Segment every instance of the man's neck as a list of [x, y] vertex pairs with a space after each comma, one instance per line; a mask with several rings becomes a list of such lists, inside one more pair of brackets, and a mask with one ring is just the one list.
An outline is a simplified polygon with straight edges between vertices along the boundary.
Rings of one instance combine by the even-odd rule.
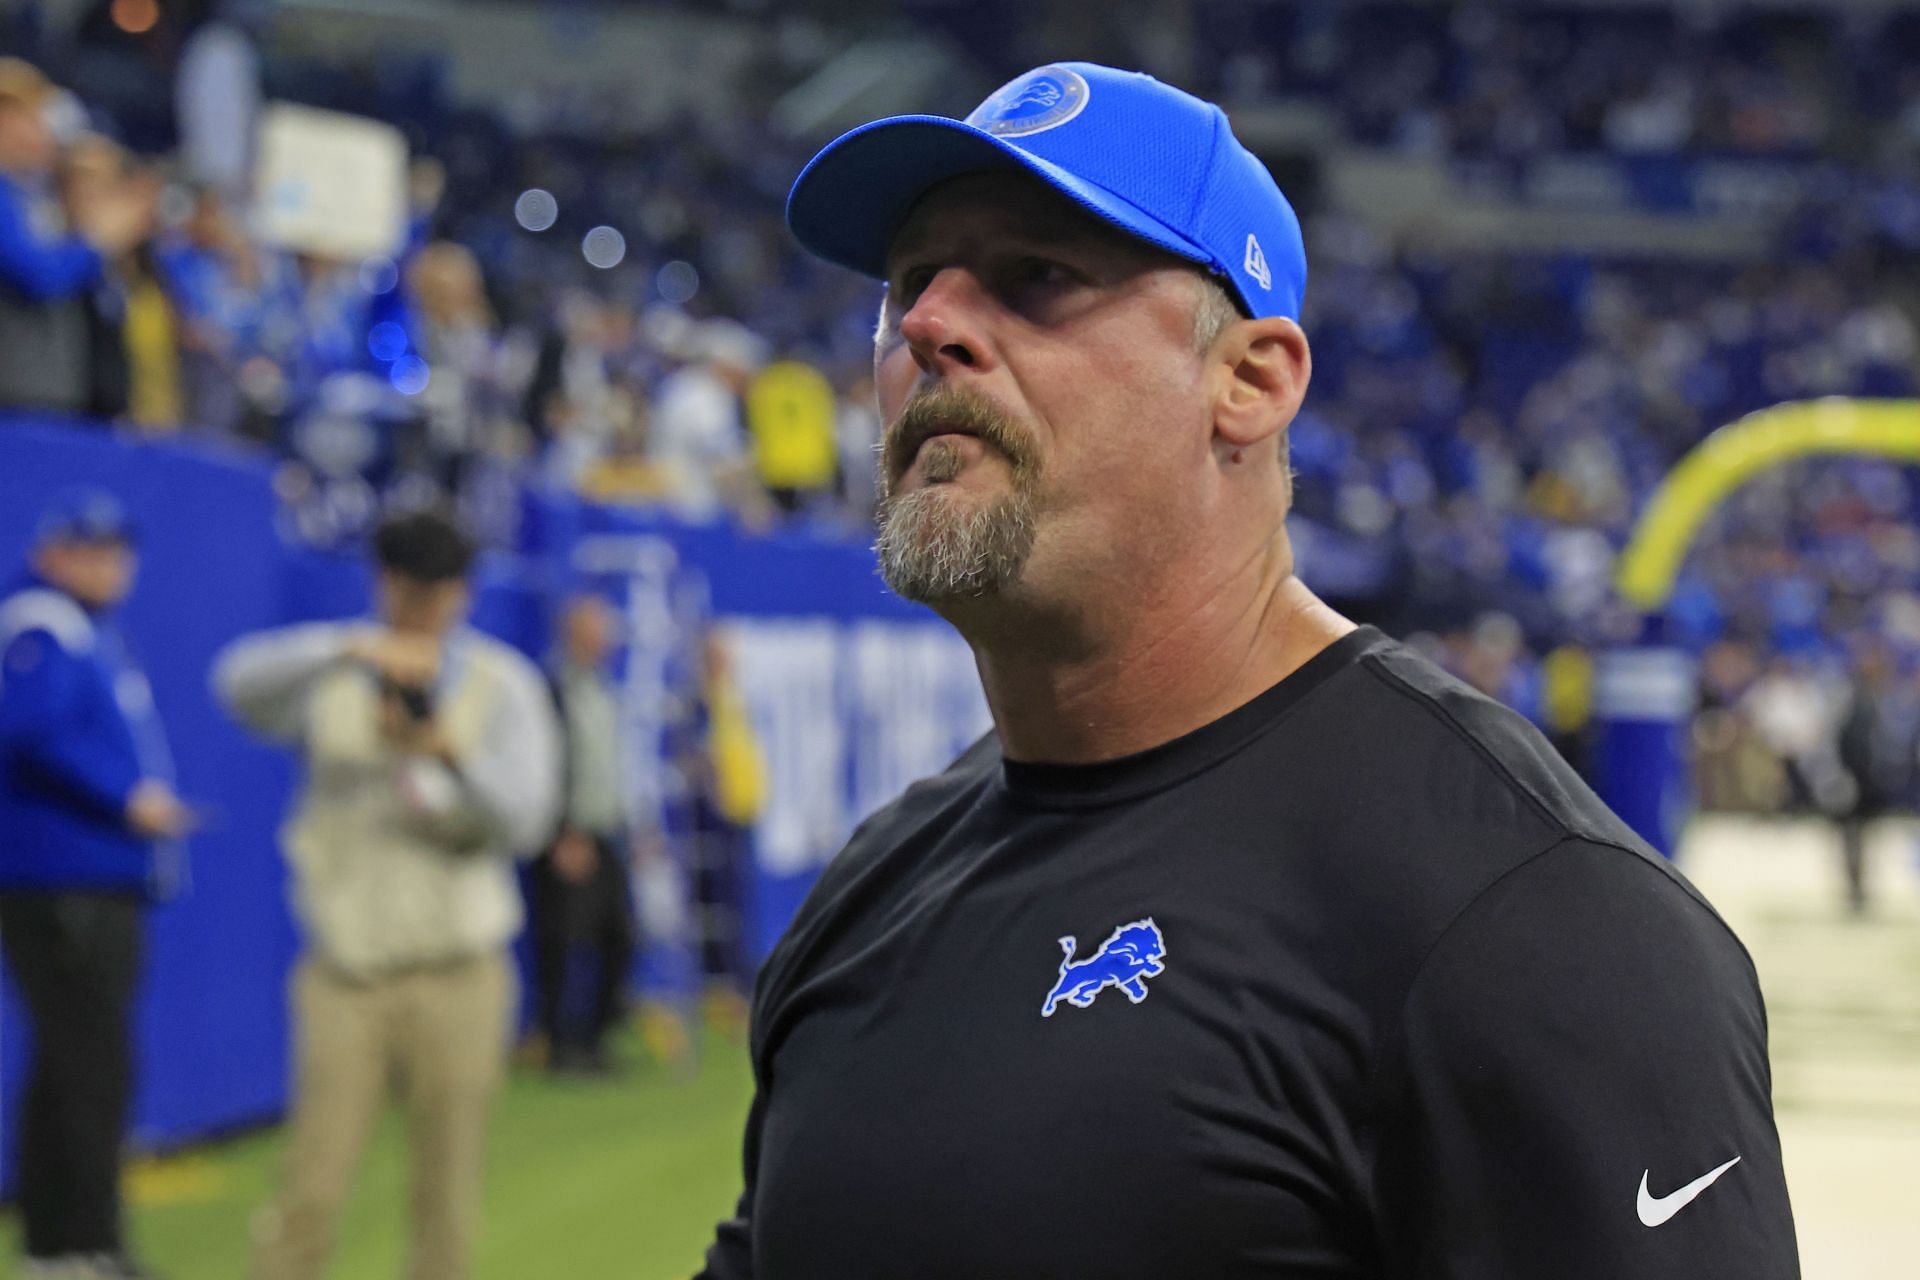
[[90, 616], [96, 619], [103, 619], [112, 610], [112, 602], [96, 602], [61, 577], [30, 568], [27, 577], [28, 583], [54, 591], [70, 599]]
[[1069, 657], [1033, 645], [1033, 628], [1047, 624], [1037, 619], [987, 628], [967, 628], [1005, 756], [1014, 760], [1055, 763], [1089, 763], [1129, 755], [1170, 741], [1216, 720], [1275, 685], [1355, 626], [1314, 596], [1292, 573], [1290, 552], [1284, 542], [1219, 580], [1193, 579], [1187, 590], [1136, 594], [1121, 617], [1087, 624]]
[[431, 642], [444, 648], [450, 643], [461, 629], [462, 624], [457, 622], [442, 628], [405, 624], [388, 620], [385, 625], [393, 632]]

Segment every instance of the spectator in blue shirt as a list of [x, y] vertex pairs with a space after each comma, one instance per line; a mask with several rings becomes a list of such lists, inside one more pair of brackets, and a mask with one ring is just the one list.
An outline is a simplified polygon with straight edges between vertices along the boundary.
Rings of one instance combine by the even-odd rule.
[[58, 158], [58, 145], [45, 116], [56, 90], [34, 67], [17, 59], [0, 58], [0, 407], [28, 407], [80, 413], [88, 405], [91, 373], [90, 344], [85, 297], [102, 279], [109, 261], [144, 241], [152, 226], [155, 191], [130, 185], [88, 205], [85, 226], [69, 228], [51, 189], [51, 175]]
[[132, 1086], [129, 1018], [139, 969], [142, 905], [172, 888], [175, 842], [189, 826], [189, 814], [172, 789], [170, 759], [148, 686], [108, 615], [132, 585], [136, 565], [129, 523], [117, 499], [96, 489], [58, 496], [43, 516], [25, 577], [0, 601], [0, 939], [33, 1027], [33, 1060], [17, 1126], [17, 1166], [29, 1276], [130, 1277], [145, 1274], [126, 1260], [119, 1189], [120, 1155]]

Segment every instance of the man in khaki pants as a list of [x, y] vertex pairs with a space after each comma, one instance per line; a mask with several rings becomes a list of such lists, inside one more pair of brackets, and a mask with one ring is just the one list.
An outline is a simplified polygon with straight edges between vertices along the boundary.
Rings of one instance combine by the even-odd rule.
[[297, 1069], [283, 1189], [261, 1221], [253, 1270], [256, 1280], [308, 1280], [321, 1274], [367, 1137], [392, 1087], [406, 1106], [412, 1161], [412, 1280], [459, 1280], [467, 1275], [479, 1208], [486, 1118], [501, 1078], [515, 994], [507, 947], [522, 922], [512, 858], [545, 842], [551, 833], [558, 793], [558, 739], [545, 687], [535, 667], [511, 649], [464, 626], [473, 547], [456, 525], [433, 513], [390, 519], [375, 536], [381, 623], [313, 623], [242, 638], [221, 655], [214, 672], [217, 691], [232, 712], [256, 731], [300, 749], [306, 765], [304, 787], [282, 835], [307, 946], [292, 980]]

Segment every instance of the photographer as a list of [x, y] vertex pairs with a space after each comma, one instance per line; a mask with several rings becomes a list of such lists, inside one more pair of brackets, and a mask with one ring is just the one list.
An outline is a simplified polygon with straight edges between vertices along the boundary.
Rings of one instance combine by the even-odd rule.
[[513, 650], [465, 626], [473, 545], [459, 528], [437, 514], [419, 513], [388, 520], [375, 535], [380, 623], [307, 624], [240, 639], [221, 656], [215, 671], [216, 690], [233, 713], [256, 731], [301, 750], [307, 777], [284, 836], [307, 948], [293, 979], [296, 1073], [285, 1181], [260, 1233], [253, 1274], [280, 1280], [320, 1276], [367, 1136], [397, 1075], [409, 1119], [413, 1179], [412, 1271], [419, 1280], [465, 1277], [479, 1209], [485, 1117], [504, 1065], [515, 995], [508, 945], [522, 923], [512, 857], [539, 844], [553, 828], [559, 753], [552, 708], [538, 670]]

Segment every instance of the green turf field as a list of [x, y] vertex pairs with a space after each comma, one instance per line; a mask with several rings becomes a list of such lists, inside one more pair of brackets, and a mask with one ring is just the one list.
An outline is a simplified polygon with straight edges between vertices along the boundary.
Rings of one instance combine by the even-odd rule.
[[[661, 1280], [693, 1274], [715, 1221], [726, 1214], [739, 1190], [739, 1134], [752, 1089], [744, 1051], [720, 1038], [707, 1039], [698, 1068], [681, 1074], [648, 1064], [610, 1082], [557, 1082], [532, 1073], [516, 1073], [495, 1121], [484, 1225], [478, 1248], [477, 1280]], [[248, 1220], [269, 1193], [281, 1148], [277, 1133], [265, 1133], [140, 1169], [131, 1180], [134, 1238], [139, 1251], [166, 1280], [241, 1280], [246, 1269]], [[402, 1273], [406, 1171], [399, 1127], [389, 1118], [370, 1151], [330, 1276], [334, 1280], [396, 1280]], [[9, 1215], [0, 1234], [0, 1277], [16, 1276], [17, 1224]]]

